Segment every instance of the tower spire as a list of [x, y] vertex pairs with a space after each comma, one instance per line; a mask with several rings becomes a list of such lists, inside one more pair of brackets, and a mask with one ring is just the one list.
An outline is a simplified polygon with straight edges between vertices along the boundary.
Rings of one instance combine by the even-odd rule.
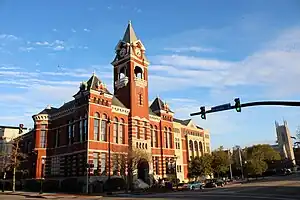
[[130, 43], [134, 42], [138, 40], [136, 35], [132, 26], [131, 20], [129, 20], [128, 23], [128, 25], [124, 35], [123, 40], [125, 42]]

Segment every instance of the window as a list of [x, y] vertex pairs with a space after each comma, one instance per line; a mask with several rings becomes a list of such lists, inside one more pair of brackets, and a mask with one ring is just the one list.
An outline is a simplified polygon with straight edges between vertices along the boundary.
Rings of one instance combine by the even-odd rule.
[[95, 113], [94, 116], [94, 140], [97, 140], [98, 142], [99, 138], [99, 132], [100, 118], [99, 120], [100, 116], [99, 113]]
[[157, 176], [159, 173], [159, 162], [158, 157], [155, 157], [155, 162], [154, 160], [155, 166], [155, 172]]
[[164, 130], [164, 136], [165, 148], [168, 148], [168, 132], [166, 127]]
[[59, 129], [56, 130], [55, 139], [55, 147], [58, 147], [59, 137]]
[[125, 144], [125, 139], [124, 141], [125, 136], [124, 138], [125, 130], [125, 126], [124, 119], [121, 119], [120, 121], [119, 138], [120, 143]]
[[72, 143], [74, 143], [75, 139], [75, 123], [73, 123], [72, 128]]
[[140, 139], [140, 133], [139, 122], [136, 120], [134, 120], [134, 121], [136, 125], [135, 125], [137, 133], [137, 139]]
[[175, 138], [175, 147], [176, 149], [180, 149], [180, 139], [179, 138]]
[[46, 148], [46, 130], [41, 130], [40, 135], [40, 148]]
[[97, 170], [98, 169], [99, 157], [99, 153], [93, 153], [93, 158], [94, 170]]
[[173, 148], [172, 141], [173, 143], [172, 132], [171, 128], [169, 128], [168, 133], [168, 138], [169, 136], [168, 140], [169, 144], [169, 148]]
[[85, 114], [84, 125], [84, 132], [83, 136], [84, 134], [84, 139], [87, 140], [88, 139], [87, 128], [87, 121], [88, 117], [87, 119], [87, 114]]
[[60, 157], [56, 156], [57, 157], [52, 157], [51, 160], [51, 175], [59, 175], [60, 173]]
[[150, 125], [150, 129], [151, 139], [151, 147], [153, 147], [153, 146], [154, 132], [153, 127], [154, 126]]
[[102, 173], [106, 171], [106, 154], [105, 153], [101, 153], [100, 161], [101, 165], [100, 171], [101, 170], [100, 172]]
[[119, 139], [118, 132], [118, 119], [115, 117], [113, 121], [113, 141], [114, 143], [118, 143], [119, 142], [118, 139]]
[[181, 165], [177, 165], [177, 172], [182, 172]]
[[157, 141], [158, 135], [157, 126], [155, 126], [154, 129], [154, 135], [153, 142], [155, 147], [158, 147], [158, 139]]
[[28, 143], [27, 149], [28, 147], [27, 152], [28, 153], [30, 153], [32, 149], [32, 145], [31, 147], [32, 143], [30, 140]]
[[199, 149], [201, 153], [202, 156], [203, 153], [203, 146], [202, 142], [199, 142]]
[[70, 145], [72, 142], [72, 128], [71, 123], [73, 122], [69, 121], [68, 130], [68, 144]]
[[198, 142], [196, 141], [194, 141], [194, 145], [197, 157], [198, 156], [199, 156]]
[[119, 170], [119, 159], [121, 159], [119, 154], [117, 154], [113, 155], [114, 159], [113, 158], [112, 169], [113, 175], [117, 175]]
[[144, 125], [143, 128], [143, 136], [145, 136], [141, 138], [147, 140], [147, 123], [145, 122], [142, 124]]
[[189, 150], [192, 151], [193, 151], [193, 143], [191, 139], [189, 142]]
[[81, 143], [83, 140], [83, 121], [81, 116], [80, 115], [79, 128], [79, 139]]
[[138, 97], [139, 105], [143, 105], [143, 101], [142, 94], [138, 94], [140, 95]]
[[107, 115], [103, 114], [103, 116], [101, 122], [101, 141], [107, 141], [107, 137], [106, 134], [107, 130], [106, 132], [107, 126]]

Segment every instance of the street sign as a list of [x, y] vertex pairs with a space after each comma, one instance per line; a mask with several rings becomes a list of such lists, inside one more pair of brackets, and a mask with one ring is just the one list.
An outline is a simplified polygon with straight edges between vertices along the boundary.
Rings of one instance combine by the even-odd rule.
[[225, 104], [224, 104], [217, 106], [211, 108], [211, 111], [215, 111], [213, 112], [220, 111], [227, 110], [231, 108], [231, 104], [229, 103]]

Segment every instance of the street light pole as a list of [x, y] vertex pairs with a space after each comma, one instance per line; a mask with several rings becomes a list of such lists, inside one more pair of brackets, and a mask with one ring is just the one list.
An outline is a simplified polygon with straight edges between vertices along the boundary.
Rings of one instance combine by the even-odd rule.
[[45, 161], [42, 157], [42, 169], [41, 174], [40, 189], [40, 194], [44, 193], [43, 192], [43, 186], [44, 172], [44, 167]]
[[174, 166], [175, 174], [175, 179], [176, 189], [178, 189], [178, 185], [177, 176], [177, 157], [178, 156], [174, 155], [175, 167]]
[[111, 148], [110, 133], [110, 124], [111, 122], [109, 117], [107, 122], [108, 130], [108, 169], [109, 167], [108, 172], [109, 170], [108, 175], [108, 181], [111, 177], [111, 173], [110, 175], [111, 169]]

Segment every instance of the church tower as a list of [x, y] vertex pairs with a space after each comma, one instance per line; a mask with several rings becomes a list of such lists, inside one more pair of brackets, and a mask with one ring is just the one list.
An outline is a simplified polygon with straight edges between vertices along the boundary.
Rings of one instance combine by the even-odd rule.
[[141, 41], [137, 37], [132, 26], [130, 20], [122, 40], [120, 40], [115, 49], [116, 56], [112, 64], [114, 67], [113, 74], [114, 72], [114, 94], [125, 106], [131, 110], [130, 116], [148, 119], [149, 117], [148, 92], [148, 67], [149, 63], [145, 55], [145, 48]]

